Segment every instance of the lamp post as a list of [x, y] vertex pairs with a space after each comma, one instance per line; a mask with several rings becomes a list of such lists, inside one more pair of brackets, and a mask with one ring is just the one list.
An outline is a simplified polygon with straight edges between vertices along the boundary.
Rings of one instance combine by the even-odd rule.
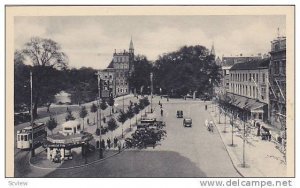
[[243, 117], [244, 121], [243, 124], [244, 128], [243, 137], [243, 162], [242, 167], [246, 168], [244, 167], [246, 167], [245, 156], [246, 155], [245, 152], [245, 147], [246, 131], [246, 112], [247, 108], [246, 107], [248, 103], [249, 102], [246, 102], [244, 107], [243, 108], [244, 112], [243, 113]]
[[[101, 145], [101, 110], [100, 106], [101, 90], [101, 73], [99, 70], [97, 74], [98, 82], [98, 101], [97, 116], [98, 118], [98, 109], [99, 107], [100, 115], [100, 121], [99, 125], [100, 124], [99, 128], [100, 132], [99, 137], [99, 158], [102, 159], [103, 157], [103, 153]], [[97, 127], [98, 125], [98, 119], [97, 121]]]
[[32, 71], [30, 71], [30, 81], [31, 97], [31, 101], [30, 105], [31, 109], [31, 129], [32, 127], [31, 132], [31, 138], [32, 142], [31, 147], [31, 157], [34, 157], [35, 156], [34, 143], [34, 134], [33, 119], [33, 103], [32, 105], [33, 101], [33, 88], [32, 75]]
[[151, 71], [150, 75], [151, 87], [151, 113], [153, 113], [152, 103], [153, 93], [153, 74]]

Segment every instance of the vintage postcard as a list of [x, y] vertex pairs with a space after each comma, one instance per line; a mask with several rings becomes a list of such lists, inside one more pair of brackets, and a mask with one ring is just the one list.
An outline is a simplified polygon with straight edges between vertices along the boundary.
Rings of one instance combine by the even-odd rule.
[[65, 178], [140, 177], [241, 177], [295, 177], [295, 126], [294, 113], [295, 43], [294, 6], [14, 6], [6, 6], [6, 155], [6, 177], [34, 178], [59, 177]]

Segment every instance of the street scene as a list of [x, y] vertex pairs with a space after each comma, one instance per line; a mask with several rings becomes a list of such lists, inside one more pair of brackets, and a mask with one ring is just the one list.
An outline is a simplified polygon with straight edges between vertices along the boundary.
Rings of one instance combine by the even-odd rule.
[[[286, 25], [285, 16], [220, 16], [91, 16], [15, 17], [14, 86], [14, 125], [6, 125], [14, 127], [14, 177], [98, 178], [105, 177], [276, 177], [287, 177], [287, 131], [290, 127], [286, 123], [286, 106], [288, 98], [286, 87]], [[36, 33], [29, 32], [34, 28]]]

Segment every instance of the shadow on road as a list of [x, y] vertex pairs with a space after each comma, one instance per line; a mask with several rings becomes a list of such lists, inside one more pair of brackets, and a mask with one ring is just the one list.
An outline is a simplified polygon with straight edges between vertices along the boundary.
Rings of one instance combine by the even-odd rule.
[[206, 174], [197, 167], [195, 163], [191, 162], [188, 158], [184, 157], [177, 152], [169, 151], [156, 151], [134, 150], [127, 150], [118, 155], [108, 159], [101, 163], [99, 163], [89, 166], [81, 168], [68, 170], [56, 170], [46, 175], [46, 177], [112, 177], [206, 177]]

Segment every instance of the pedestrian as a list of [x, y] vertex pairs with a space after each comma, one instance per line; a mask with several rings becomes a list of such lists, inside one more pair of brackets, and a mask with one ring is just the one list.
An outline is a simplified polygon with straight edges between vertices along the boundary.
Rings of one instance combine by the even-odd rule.
[[117, 146], [118, 139], [115, 137], [114, 138], [114, 148], [118, 147]]
[[87, 123], [89, 126], [90, 121], [89, 123], [89, 118], [87, 118]]
[[107, 145], [110, 150], [111, 143], [110, 139], [108, 137], [107, 141]]
[[257, 136], [261, 136], [260, 135], [261, 129], [260, 131], [261, 128], [260, 123], [256, 123], [257, 131]]
[[118, 151], [120, 154], [121, 150], [121, 141], [118, 141], [117, 143], [118, 147]]
[[101, 148], [105, 149], [105, 142], [103, 138], [101, 141]]
[[103, 122], [106, 123], [106, 117], [103, 117]]
[[205, 110], [207, 110], [207, 105], [205, 105]]
[[163, 109], [161, 109], [161, 116], [163, 116]]
[[161, 105], [160, 100], [158, 104]]

